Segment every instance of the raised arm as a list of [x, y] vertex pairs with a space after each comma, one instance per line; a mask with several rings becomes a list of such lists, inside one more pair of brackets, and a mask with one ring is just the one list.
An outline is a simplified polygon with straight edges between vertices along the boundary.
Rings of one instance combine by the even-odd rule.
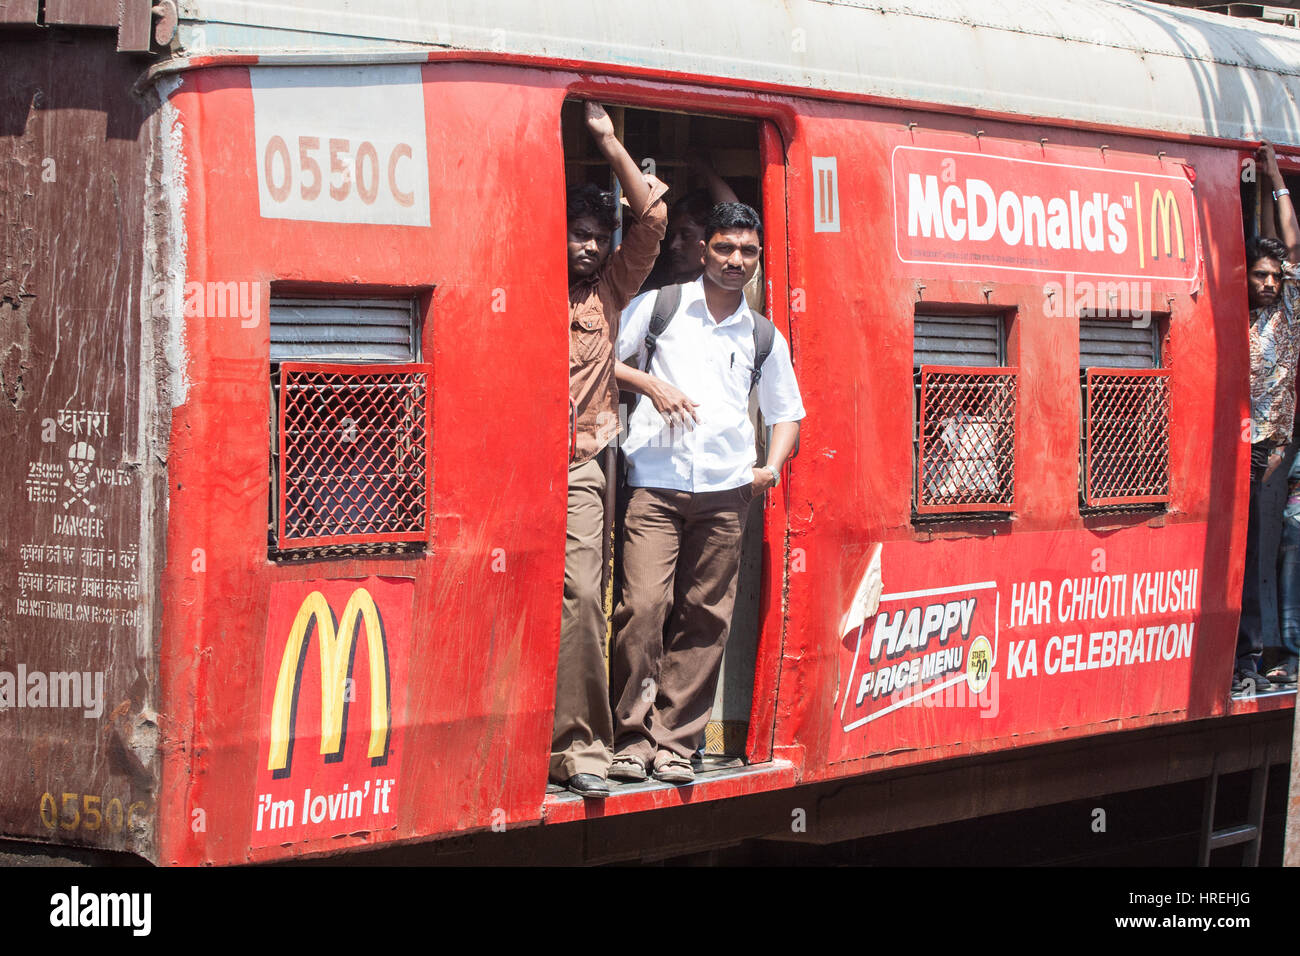
[[1260, 205], [1259, 218], [1259, 238], [1277, 238], [1275, 212], [1275, 205], [1272, 195], [1272, 188], [1271, 183], [1262, 180], [1259, 184]]
[[727, 202], [739, 202], [738, 198], [732, 189], [715, 171], [707, 156], [701, 150], [693, 148], [687, 153], [686, 160], [689, 168], [706, 181], [711, 201], [716, 204]]
[[[668, 187], [654, 177], [644, 175], [615, 135], [612, 122], [603, 107], [598, 103], [587, 101], [585, 105], [587, 128], [616, 175], [629, 206], [630, 216], [624, 215], [624, 230], [620, 246], [611, 256], [604, 280], [610, 296], [620, 309], [629, 302], [651, 271], [659, 251], [660, 242], [665, 234], [667, 215], [661, 199]], [[618, 334], [611, 322], [611, 334]]]
[[[1274, 215], [1280, 240], [1287, 246], [1289, 262], [1300, 265], [1300, 224], [1297, 220], [1295, 206], [1277, 164], [1275, 152], [1271, 143], [1265, 141], [1260, 150], [1260, 155], [1265, 167], [1266, 185], [1271, 191], [1270, 198], [1274, 199]], [[1263, 232], [1263, 224], [1261, 221], [1261, 234], [1268, 234]]]
[[612, 121], [602, 105], [593, 101], [585, 101], [585, 120], [587, 128], [598, 149], [609, 163], [632, 209], [638, 214], [645, 209], [650, 199], [651, 187], [640, 170], [616, 135]]

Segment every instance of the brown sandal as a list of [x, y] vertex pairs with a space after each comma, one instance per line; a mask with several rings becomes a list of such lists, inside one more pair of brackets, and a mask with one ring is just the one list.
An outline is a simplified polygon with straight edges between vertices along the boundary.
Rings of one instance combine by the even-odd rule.
[[614, 757], [607, 776], [618, 780], [638, 782], [647, 780], [647, 772], [645, 764], [638, 758], [630, 754], [622, 754]]
[[656, 759], [655, 764], [654, 777], [663, 782], [677, 784], [685, 784], [692, 783], [695, 778], [695, 772], [689, 761], [675, 755], [666, 759]]

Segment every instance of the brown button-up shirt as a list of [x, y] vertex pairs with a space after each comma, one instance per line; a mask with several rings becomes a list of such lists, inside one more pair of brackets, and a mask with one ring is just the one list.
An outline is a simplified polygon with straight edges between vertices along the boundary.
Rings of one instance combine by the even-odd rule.
[[576, 442], [570, 465], [589, 461], [619, 432], [613, 346], [618, 334], [619, 317], [652, 269], [666, 231], [667, 211], [662, 197], [668, 188], [661, 182], [648, 176], [652, 188], [646, 208], [638, 211], [624, 210], [624, 233], [621, 245], [595, 274], [569, 286], [570, 348], [570, 395], [576, 406]]

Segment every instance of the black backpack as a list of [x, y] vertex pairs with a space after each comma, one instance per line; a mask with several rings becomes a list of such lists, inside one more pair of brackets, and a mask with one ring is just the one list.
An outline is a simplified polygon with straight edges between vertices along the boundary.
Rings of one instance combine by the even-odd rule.
[[[680, 305], [682, 285], [668, 285], [657, 291], [648, 332], [644, 341], [646, 349], [645, 372], [649, 371], [651, 361], [656, 350], [658, 338], [663, 334]], [[753, 334], [755, 349], [754, 367], [751, 378], [751, 392], [760, 380], [762, 367], [772, 350], [776, 332], [774, 324], [763, 315], [756, 313]]]

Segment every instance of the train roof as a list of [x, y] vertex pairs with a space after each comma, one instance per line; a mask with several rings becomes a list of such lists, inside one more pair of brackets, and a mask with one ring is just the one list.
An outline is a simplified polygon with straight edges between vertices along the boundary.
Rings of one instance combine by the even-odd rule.
[[432, 49], [538, 57], [790, 88], [810, 95], [857, 96], [1091, 125], [1238, 140], [1268, 139], [1300, 147], [1300, 31], [1135, 0], [765, 0], [740, 3], [709, 0], [448, 0], [275, 0], [187, 0], [182, 6], [177, 48], [185, 54], [252, 53], [265, 63], [326, 59], [418, 59]]

